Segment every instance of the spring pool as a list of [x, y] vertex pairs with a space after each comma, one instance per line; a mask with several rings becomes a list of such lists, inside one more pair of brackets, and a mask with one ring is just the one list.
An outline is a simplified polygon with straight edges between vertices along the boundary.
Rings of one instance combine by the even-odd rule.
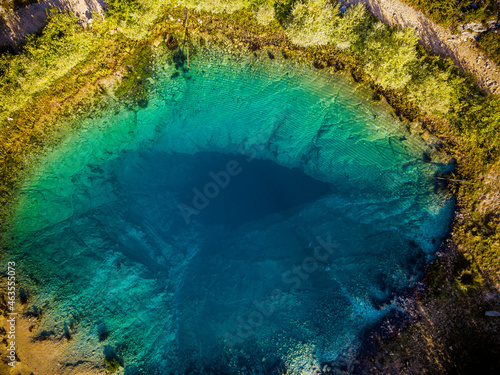
[[349, 366], [358, 353], [363, 333], [390, 312], [393, 299], [417, 282], [449, 228], [454, 205], [451, 196], [436, 183], [435, 175], [453, 168], [447, 158], [393, 115], [386, 104], [372, 102], [368, 90], [339, 75], [332, 75], [292, 62], [206, 51], [192, 60], [189, 73], [177, 68], [169, 55], [156, 59], [148, 85], [148, 102], [135, 108], [117, 101], [96, 114], [80, 119], [76, 128], [57, 146], [48, 151], [24, 183], [16, 209], [13, 232], [16, 245], [13, 255], [27, 276], [26, 287], [32, 297], [28, 303], [44, 312], [35, 332], [61, 337], [70, 326], [71, 336], [63, 363], [97, 355], [120, 361], [124, 374], [253, 374], [287, 370], [291, 374], [311, 374], [326, 366]]

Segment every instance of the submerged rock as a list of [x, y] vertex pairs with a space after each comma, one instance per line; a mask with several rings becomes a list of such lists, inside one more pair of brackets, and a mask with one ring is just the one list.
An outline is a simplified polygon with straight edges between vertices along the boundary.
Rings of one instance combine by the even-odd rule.
[[179, 45], [178, 44], [177, 38], [171, 35], [170, 35], [167, 40], [166, 43], [168, 49], [172, 51], [177, 49]]

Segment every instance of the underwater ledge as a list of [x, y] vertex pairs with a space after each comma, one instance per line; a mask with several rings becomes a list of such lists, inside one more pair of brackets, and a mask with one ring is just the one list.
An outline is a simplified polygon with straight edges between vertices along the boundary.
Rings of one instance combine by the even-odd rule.
[[[78, 348], [83, 357], [118, 361], [129, 372], [160, 373], [182, 371], [230, 373], [242, 368], [286, 368], [293, 373], [298, 367], [340, 369], [352, 363], [359, 342], [358, 333], [342, 330], [322, 339], [330, 344], [321, 349], [301, 341], [313, 333], [320, 319], [303, 318], [330, 300], [332, 311], [325, 307], [321, 316], [325, 325], [341, 327], [339, 321], [371, 327], [389, 311], [392, 299], [422, 277], [423, 264], [430, 258], [448, 229], [437, 224], [450, 219], [454, 203], [433, 177], [454, 167], [433, 143], [426, 143], [393, 115], [387, 106], [371, 102], [372, 93], [341, 75], [332, 76], [289, 60], [222, 53], [214, 47], [193, 59], [189, 73], [167, 53], [156, 61], [147, 91], [151, 93], [146, 106], [111, 106], [99, 116], [82, 120], [80, 126], [44, 157], [31, 178], [24, 183], [17, 218], [18, 252], [21, 261], [37, 266], [30, 270], [33, 284], [26, 287], [31, 298], [30, 317], [43, 311], [43, 324], [35, 328], [39, 339], [70, 333], [69, 347]], [[193, 292], [199, 285], [214, 283], [199, 270], [213, 263], [211, 270], [224, 269], [223, 275], [238, 267], [244, 276], [249, 264], [228, 262], [229, 255], [214, 259], [216, 244], [225, 243], [230, 250], [260, 242], [264, 246], [253, 255], [258, 265], [269, 260], [265, 244], [273, 243], [277, 254], [268, 274], [282, 274], [309, 257], [302, 251], [321, 239], [331, 251], [340, 247], [335, 256], [339, 264], [304, 263], [301, 267], [320, 268], [309, 273], [322, 276], [295, 288], [297, 277], [289, 278], [283, 304], [293, 310], [298, 304], [311, 304], [287, 316], [277, 312], [270, 317], [272, 335], [237, 335], [248, 324], [238, 319], [266, 309], [274, 280], [255, 288], [262, 293], [245, 299], [250, 303], [231, 312], [219, 309], [217, 323], [236, 350], [208, 337], [202, 342], [215, 361], [192, 359], [190, 354], [202, 352], [187, 345], [178, 353], [169, 343], [181, 339], [185, 346], [195, 331], [192, 324], [200, 319], [192, 315], [184, 323], [179, 317], [189, 313], [190, 302], [204, 300]], [[297, 168], [309, 178], [331, 186], [313, 199], [294, 205], [232, 227], [216, 221], [203, 230], [201, 220], [186, 231], [178, 203], [190, 203], [189, 187], [204, 186], [211, 170], [217, 175], [233, 160], [248, 170], [247, 159], [269, 161], [286, 170]], [[357, 244], [352, 252], [331, 240], [332, 227], [345, 236], [355, 225], [363, 235], [349, 242]], [[139, 355], [144, 346], [133, 332], [150, 332], [147, 341], [162, 344]], [[233, 299], [246, 294], [243, 281], [230, 279], [218, 284], [237, 286]], [[186, 269], [197, 269], [198, 284], [189, 278], [176, 286], [172, 274], [182, 280]], [[280, 323], [310, 322], [278, 336]], [[147, 308], [132, 303], [146, 292], [153, 293]], [[388, 278], [384, 274], [395, 261], [400, 277]], [[256, 270], [241, 279], [258, 283], [263, 276]], [[184, 234], [166, 242], [165, 227]], [[199, 152], [217, 152], [218, 167], [207, 163], [212, 157]], [[137, 185], [137, 181], [155, 194], [152, 202]], [[293, 294], [302, 289], [315, 298], [302, 300]], [[367, 279], [350, 259], [350, 255], [366, 268]], [[160, 327], [178, 326], [182, 336], [176, 336], [172, 327], [163, 332]], [[185, 174], [191, 168], [197, 171], [198, 182]], [[165, 303], [178, 308], [177, 312], [162, 311]], [[100, 269], [100, 273], [79, 275], [84, 270]], [[144, 315], [157, 324], [148, 330]], [[89, 349], [78, 344], [87, 340], [94, 342]], [[270, 166], [248, 173], [256, 177]], [[174, 167], [190, 154], [180, 171]], [[214, 306], [200, 305], [202, 311], [213, 311]], [[367, 254], [362, 250], [370, 244], [375, 247]], [[314, 354], [319, 356], [312, 362], [305, 360]], [[393, 247], [385, 261], [384, 250]], [[314, 296], [326, 292], [330, 299]], [[382, 271], [371, 275], [371, 266]], [[181, 257], [171, 249], [182, 248]], [[210, 326], [210, 320], [207, 312], [203, 319]], [[50, 240], [60, 234], [60, 242]], [[181, 175], [188, 182], [178, 183]], [[163, 342], [156, 337], [162, 331]], [[366, 293], [374, 294], [364, 301]]]

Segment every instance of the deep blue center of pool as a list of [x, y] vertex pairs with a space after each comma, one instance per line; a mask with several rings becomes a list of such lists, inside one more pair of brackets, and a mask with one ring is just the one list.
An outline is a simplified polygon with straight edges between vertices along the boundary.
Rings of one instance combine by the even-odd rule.
[[[185, 212], [180, 208], [181, 214], [185, 214], [191, 220], [198, 220], [206, 224], [220, 224], [234, 228], [245, 223], [260, 219], [273, 213], [278, 214], [285, 218], [293, 214], [294, 210], [329, 193], [334, 189], [334, 185], [311, 178], [298, 168], [287, 168], [270, 161], [255, 159], [239, 155], [229, 155], [213, 153], [201, 153], [193, 155], [184, 155], [180, 154], [165, 158], [163, 163], [157, 161], [154, 154], [150, 156], [150, 169], [144, 177], [154, 179], [163, 174], [172, 175], [174, 169], [182, 169], [182, 176], [174, 177], [177, 191], [175, 195], [179, 201], [186, 205]], [[189, 212], [189, 208], [195, 209]]]

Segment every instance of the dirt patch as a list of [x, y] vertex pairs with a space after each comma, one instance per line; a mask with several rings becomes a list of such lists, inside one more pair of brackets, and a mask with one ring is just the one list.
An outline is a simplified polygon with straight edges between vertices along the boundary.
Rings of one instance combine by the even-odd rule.
[[381, 20], [391, 25], [399, 25], [403, 27], [411, 27], [415, 29], [416, 34], [424, 46], [440, 56], [452, 58], [459, 67], [475, 76], [478, 84], [484, 91], [490, 94], [500, 94], [500, 70], [498, 66], [491, 61], [479, 51], [472, 41], [463, 36], [457, 35], [431, 21], [421, 12], [397, 0], [345, 0], [344, 3], [351, 5], [360, 3], [365, 4], [370, 11]]
[[[73, 334], [78, 335], [73, 329], [67, 327], [65, 332], [44, 331], [39, 329], [40, 319], [43, 309], [34, 308], [17, 300], [15, 304], [15, 313], [11, 315], [6, 315], [11, 312], [6, 306], [7, 294], [7, 278], [0, 278], [0, 340], [3, 340], [2, 344], [7, 344], [7, 336], [14, 331], [15, 339], [9, 338], [9, 349], [13, 344], [15, 348], [15, 358], [14, 367], [7, 364], [12, 361], [7, 357], [7, 346], [3, 348], [0, 363], [0, 374], [8, 375], [31, 374], [89, 375], [106, 374], [104, 362], [101, 358], [101, 351], [97, 350], [97, 337], [95, 346], [90, 346], [88, 352], [81, 356], [80, 361], [73, 361], [75, 352], [80, 349], [71, 342]], [[15, 330], [11, 331], [13, 326]], [[11, 321], [15, 322], [14, 326]]]
[[482, 191], [482, 199], [478, 206], [478, 211], [483, 214], [490, 214], [497, 215], [500, 211], [500, 170], [491, 170], [484, 178], [484, 185]]

